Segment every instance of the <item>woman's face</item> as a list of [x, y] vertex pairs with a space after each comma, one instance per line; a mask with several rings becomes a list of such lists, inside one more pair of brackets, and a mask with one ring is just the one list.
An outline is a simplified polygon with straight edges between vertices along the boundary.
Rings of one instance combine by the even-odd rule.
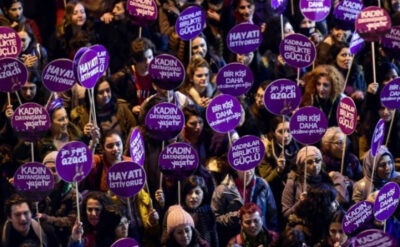
[[201, 133], [204, 125], [204, 123], [203, 119], [199, 116], [191, 115], [193, 116], [190, 116], [185, 125], [185, 130], [186, 134], [192, 136], [192, 137], [196, 137], [200, 136]]
[[204, 195], [203, 191], [200, 186], [196, 186], [196, 187], [191, 189], [186, 196], [185, 201], [185, 202], [188, 207], [189, 208], [193, 210], [199, 207], [201, 204], [203, 200]]
[[136, 62], [135, 64], [135, 68], [138, 75], [143, 76], [147, 76], [149, 73], [149, 67], [150, 63], [153, 59], [154, 58], [153, 51], [152, 49], [147, 49], [144, 53], [144, 60], [139, 62]]
[[122, 161], [122, 157], [123, 145], [122, 141], [119, 135], [115, 134], [110, 135], [112, 136], [106, 137], [104, 145], [104, 154], [106, 159], [109, 163], [113, 164], [117, 162]]
[[254, 56], [254, 53], [252, 52], [244, 54], [237, 54], [236, 57], [237, 62], [247, 66], [249, 66], [253, 60]]
[[119, 20], [121, 20], [125, 18], [125, 8], [123, 2], [118, 2], [114, 7], [112, 11], [113, 15], [114, 15], [114, 19], [118, 21]]
[[31, 39], [27, 32], [25, 31], [20, 31], [19, 30], [18, 35], [21, 41], [22, 51], [25, 51], [28, 47], [31, 41]]
[[23, 7], [21, 2], [15, 2], [17, 3], [13, 3], [10, 8], [6, 11], [7, 16], [13, 21], [14, 21], [18, 22], [23, 16]]
[[86, 206], [86, 211], [88, 222], [93, 226], [97, 226], [99, 222], [100, 218], [100, 215], [102, 210], [102, 206], [98, 200], [91, 198], [89, 199], [88, 200]]
[[103, 107], [109, 103], [110, 103], [112, 95], [112, 94], [109, 82], [107, 81], [103, 81], [102, 83], [101, 81], [97, 89], [96, 98], [96, 102], [99, 107]]
[[65, 135], [68, 134], [68, 125], [69, 121], [67, 113], [65, 109], [63, 108], [61, 108], [53, 112], [52, 116], [51, 131], [54, 135], [58, 135], [61, 134]]
[[310, 19], [306, 18], [305, 18], [301, 21], [300, 26], [300, 28], [305, 28], [310, 29], [315, 27], [315, 21], [311, 21]]
[[400, 0], [391, 0], [392, 10], [395, 12], [399, 12], [400, 10]]
[[398, 74], [396, 70], [395, 69], [391, 69], [385, 76], [383, 83], [383, 85], [386, 85], [387, 84], [392, 80], [398, 77]]
[[174, 230], [173, 235], [176, 241], [181, 247], [185, 247], [189, 245], [191, 241], [193, 233], [192, 234], [192, 229], [190, 225], [186, 224], [187, 225], [183, 225], [179, 226]]
[[378, 114], [379, 112], [379, 117], [383, 119], [386, 122], [390, 122], [392, 119], [392, 115], [394, 110], [392, 109], [387, 108], [383, 106], [379, 109]]
[[81, 27], [85, 24], [86, 20], [86, 14], [84, 6], [82, 4], [78, 3], [75, 7], [72, 16], [72, 23], [77, 26]]
[[37, 91], [37, 85], [34, 83], [28, 81], [21, 87], [20, 92], [20, 93], [22, 97], [25, 101], [31, 101], [35, 98]]
[[289, 122], [286, 121], [282, 123], [279, 123], [277, 127], [274, 132], [275, 138], [277, 142], [277, 143], [282, 144], [282, 142], [284, 142], [286, 146], [287, 145], [291, 142], [292, 138], [289, 127]]
[[284, 37], [286, 37], [292, 34], [294, 34], [294, 30], [292, 25], [290, 24], [292, 23], [286, 22], [285, 26], [284, 27]]
[[246, 21], [251, 21], [254, 13], [255, 7], [253, 3], [253, 5], [249, 2], [246, 0], [240, 0], [240, 2], [237, 8], [238, 13], [242, 19], [242, 20], [248, 22]]
[[50, 169], [50, 170], [52, 174], [54, 179], [54, 183], [56, 184], [60, 182], [61, 180], [61, 179], [58, 174], [56, 170], [56, 166], [55, 162], [48, 162], [44, 165], [49, 169]]
[[341, 133], [336, 133], [334, 137], [332, 138], [332, 142], [330, 143], [330, 147], [331, 153], [335, 158], [339, 158], [342, 157], [343, 149], [344, 149], [345, 135], [344, 135]]
[[305, 165], [307, 168], [307, 177], [314, 177], [320, 174], [321, 169], [322, 165], [322, 158], [318, 155], [308, 155], [305, 161]]
[[258, 109], [260, 109], [264, 108], [264, 93], [265, 91], [260, 87], [259, 87], [256, 93], [255, 98], [255, 103]]
[[207, 45], [205, 41], [202, 37], [196, 37], [192, 42], [192, 55], [199, 55], [204, 58], [206, 56], [207, 52]]
[[385, 180], [389, 180], [392, 173], [393, 166], [393, 162], [389, 155], [383, 155], [377, 164], [377, 170], [376, 168], [377, 175], [380, 179]]
[[339, 243], [340, 245], [344, 244], [345, 241], [346, 243], [347, 238], [346, 233], [345, 235], [342, 229], [342, 224], [339, 222], [333, 222], [335, 223], [331, 223], [329, 227], [329, 235], [333, 243]]
[[127, 217], [123, 216], [122, 218], [121, 216], [121, 220], [119, 224], [115, 229], [115, 234], [117, 239], [124, 238], [126, 238], [128, 236], [129, 220], [128, 221]]
[[346, 70], [350, 68], [352, 59], [352, 57], [350, 53], [350, 49], [347, 47], [345, 47], [341, 49], [341, 50], [338, 54], [336, 58], [336, 64], [337, 64], [339, 68]]
[[320, 98], [325, 100], [330, 98], [332, 89], [331, 83], [326, 76], [321, 76], [318, 80], [316, 84], [316, 87], [317, 93]]
[[204, 90], [207, 86], [209, 82], [209, 69], [206, 67], [199, 67], [195, 69], [193, 76], [193, 83], [196, 90], [201, 93], [201, 92], [205, 91]]

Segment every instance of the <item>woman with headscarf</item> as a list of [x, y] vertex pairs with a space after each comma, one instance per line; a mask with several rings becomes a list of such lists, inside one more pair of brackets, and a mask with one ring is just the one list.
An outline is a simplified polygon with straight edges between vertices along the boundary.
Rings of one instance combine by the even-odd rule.
[[[319, 149], [314, 146], [306, 146], [299, 150], [297, 154], [296, 165], [295, 171], [290, 172], [284, 189], [282, 195], [282, 213], [286, 218], [296, 210], [302, 200], [306, 198], [307, 193], [310, 188], [318, 188], [326, 184], [335, 187], [337, 193], [336, 197], [337, 201], [341, 204], [347, 203], [349, 199], [347, 194], [347, 190], [344, 178], [339, 172], [330, 172], [329, 174], [322, 170], [322, 155]], [[305, 177], [304, 175], [305, 169], [307, 172]], [[304, 188], [305, 183], [308, 188]], [[303, 181], [306, 177], [306, 183]]]
[[[367, 199], [368, 195], [374, 191], [380, 189], [388, 182], [393, 178], [400, 176], [400, 174], [395, 171], [394, 160], [392, 155], [386, 146], [380, 146], [375, 157], [372, 154], [371, 150], [368, 151], [364, 159], [362, 168], [364, 176], [363, 178], [354, 184], [352, 198], [355, 203], [359, 202]], [[373, 171], [374, 159], [376, 160], [375, 171]]]

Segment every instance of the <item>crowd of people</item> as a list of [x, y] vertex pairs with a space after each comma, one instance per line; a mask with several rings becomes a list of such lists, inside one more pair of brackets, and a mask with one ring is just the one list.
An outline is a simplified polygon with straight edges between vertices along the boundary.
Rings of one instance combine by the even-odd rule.
[[[0, 218], [2, 247], [56, 247], [108, 247], [120, 238], [133, 237], [141, 246], [192, 247], [199, 246], [222, 247], [313, 246], [330, 247], [349, 246], [355, 234], [347, 236], [341, 227], [346, 211], [354, 204], [365, 200], [374, 202], [377, 192], [390, 181], [400, 184], [400, 175], [396, 170], [400, 164], [400, 116], [398, 111], [386, 108], [380, 101], [380, 92], [385, 85], [398, 76], [400, 60], [395, 54], [375, 41], [376, 81], [374, 81], [370, 46], [367, 42], [357, 54], [351, 54], [349, 42], [355, 30], [344, 30], [332, 14], [320, 22], [311, 21], [301, 14], [298, 0], [294, 0], [292, 12], [289, 2], [282, 19], [267, 0], [155, 0], [158, 10], [158, 19], [140, 28], [126, 10], [126, 0], [71, 0], [43, 1], [1, 0], [0, 25], [14, 28], [22, 42], [22, 50], [18, 58], [29, 70], [27, 82], [8, 100], [5, 92], [0, 95]], [[292, 137], [289, 125], [291, 114], [275, 117], [264, 105], [264, 91], [270, 83], [281, 77], [297, 81], [297, 70], [286, 63], [279, 52], [282, 20], [284, 37], [298, 32], [309, 38], [316, 46], [317, 56], [312, 66], [300, 70], [301, 103], [299, 107], [314, 106], [326, 114], [329, 127], [320, 142], [306, 147]], [[67, 92], [53, 94], [42, 84], [41, 73], [50, 61], [60, 58], [73, 59], [79, 48], [102, 44], [109, 53], [109, 67], [93, 88], [95, 111], [92, 112], [89, 91], [77, 83]], [[241, 105], [243, 116], [238, 126], [227, 134], [216, 132], [207, 124], [205, 110], [212, 100], [222, 93], [217, 89], [216, 78], [221, 68], [234, 61], [249, 67], [254, 75], [254, 81], [248, 93], [237, 97]], [[138, 128], [143, 136], [145, 152], [144, 168], [147, 176], [147, 185], [129, 200], [116, 196], [107, 187], [107, 171], [117, 162], [130, 161], [129, 142], [133, 128]], [[94, 153], [92, 169], [87, 177], [76, 186], [59, 178], [55, 166], [58, 150], [71, 141], [82, 141]], [[13, 175], [18, 168], [33, 158], [50, 169], [54, 178], [54, 189], [34, 206], [28, 195], [19, 193], [13, 186]], [[199, 167], [179, 185], [173, 178], [162, 175], [158, 162], [160, 153], [167, 144], [185, 141], [199, 153]], [[33, 145], [21, 139], [11, 125], [11, 118], [19, 104], [33, 102], [46, 106], [52, 127]], [[145, 124], [146, 114], [155, 104], [170, 101], [183, 110], [185, 123], [179, 135], [169, 141], [160, 141], [150, 134]], [[229, 164], [227, 156], [231, 143], [247, 134], [259, 137], [265, 146], [265, 155], [258, 167], [245, 171], [234, 170]], [[186, 76], [180, 87], [174, 90], [165, 90], [154, 84], [148, 65], [158, 54], [171, 54], [182, 62], [186, 70]], [[263, 37], [262, 44], [255, 51], [245, 54], [234, 54], [227, 47], [225, 41], [229, 30], [237, 24], [246, 22], [259, 25]], [[180, 39], [175, 30], [175, 22], [182, 11], [193, 4], [202, 7], [206, 14], [206, 24], [202, 32], [189, 42]], [[354, 99], [358, 113], [357, 131], [348, 136], [339, 129], [336, 114], [339, 102], [345, 95]], [[371, 141], [375, 125], [382, 118], [386, 124], [385, 145], [380, 146], [375, 157], [371, 153]], [[400, 240], [400, 207], [386, 222], [385, 231], [396, 239]], [[391, 16], [393, 26], [400, 24], [400, 0], [382, 0], [382, 5]], [[370, 220], [369, 228], [384, 229], [383, 222]], [[365, 6], [376, 5], [376, 1], [363, 1]], [[341, 0], [334, 0], [331, 11]], [[98, 124], [90, 120], [94, 113]], [[80, 221], [76, 218], [80, 208]]]

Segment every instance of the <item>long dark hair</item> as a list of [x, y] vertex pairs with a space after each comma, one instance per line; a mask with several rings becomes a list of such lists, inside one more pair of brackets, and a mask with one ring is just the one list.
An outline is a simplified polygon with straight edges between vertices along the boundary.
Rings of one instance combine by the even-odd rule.
[[185, 180], [183, 184], [182, 198], [185, 199], [187, 195], [190, 191], [198, 186], [202, 189], [203, 193], [203, 199], [200, 206], [202, 206], [207, 203], [206, 202], [208, 197], [208, 190], [205, 181], [202, 177], [194, 175], [192, 175]]
[[[199, 243], [201, 239], [199, 234], [197, 230], [195, 228], [191, 227], [192, 233], [192, 237], [190, 242], [188, 246], [186, 247], [200, 247]], [[167, 242], [166, 243], [166, 247], [173, 247], [180, 246], [177, 242], [174, 236], [172, 231], [168, 236]]]
[[111, 199], [104, 193], [99, 191], [92, 191], [87, 194], [87, 195], [82, 201], [80, 208], [82, 215], [81, 217], [84, 229], [84, 231], [87, 231], [94, 228], [89, 222], [87, 217], [86, 210], [87, 203], [89, 199], [93, 199], [98, 201], [101, 205], [102, 206], [102, 210], [100, 214], [100, 221], [98, 225], [98, 227], [101, 223], [105, 210], [106, 206], [111, 205], [112, 203]]

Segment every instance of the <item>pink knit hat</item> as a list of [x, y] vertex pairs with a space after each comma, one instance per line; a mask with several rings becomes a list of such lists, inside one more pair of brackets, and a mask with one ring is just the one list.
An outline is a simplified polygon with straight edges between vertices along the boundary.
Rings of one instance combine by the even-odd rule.
[[172, 233], [177, 227], [184, 225], [190, 225], [193, 229], [194, 227], [194, 223], [193, 219], [190, 214], [185, 211], [180, 205], [175, 205], [170, 207], [168, 211], [167, 224], [167, 230], [168, 234]]
[[297, 154], [296, 164], [299, 165], [303, 165], [305, 162], [307, 157], [306, 156], [306, 147], [307, 149], [307, 156], [317, 156], [321, 158], [322, 158], [322, 155], [320, 151], [317, 147], [313, 146], [306, 146], [299, 150], [299, 151]]

